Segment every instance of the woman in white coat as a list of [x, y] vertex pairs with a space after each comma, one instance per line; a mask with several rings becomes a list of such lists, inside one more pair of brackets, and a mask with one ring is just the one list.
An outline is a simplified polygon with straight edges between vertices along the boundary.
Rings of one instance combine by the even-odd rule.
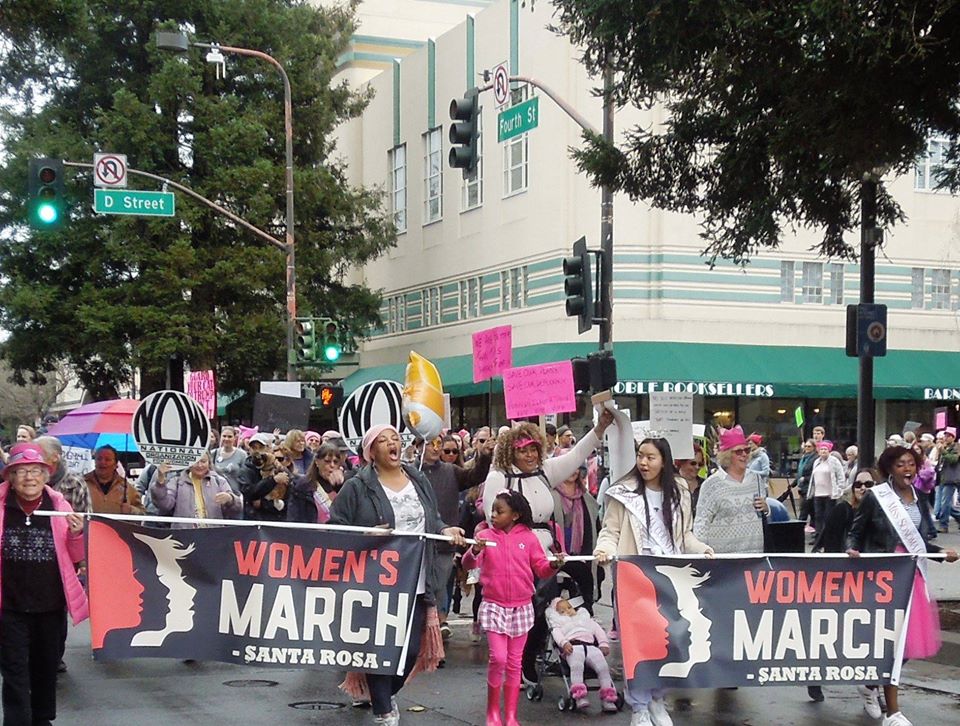
[[[713, 550], [693, 535], [690, 492], [675, 471], [669, 443], [664, 438], [645, 438], [638, 447], [635, 467], [606, 490], [606, 507], [602, 526], [594, 553], [601, 565], [609, 563], [613, 557], [640, 554], [662, 555], [685, 554], [713, 554]], [[662, 689], [644, 689], [635, 685], [633, 679], [628, 679], [625, 697], [633, 711], [631, 726], [672, 726], [672, 721], [666, 708]]]

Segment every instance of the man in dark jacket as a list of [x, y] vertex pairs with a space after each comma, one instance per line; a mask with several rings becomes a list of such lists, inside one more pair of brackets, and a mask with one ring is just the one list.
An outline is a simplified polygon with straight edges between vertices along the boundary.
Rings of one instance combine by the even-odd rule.
[[[485, 482], [490, 467], [495, 440], [490, 438], [482, 444], [468, 468], [439, 460], [443, 446], [454, 446], [453, 442], [445, 444], [438, 438], [426, 446], [423, 457], [422, 471], [432, 486], [435, 495], [440, 516], [444, 522], [457, 522], [459, 518], [460, 493]], [[446, 641], [452, 632], [446, 622], [452, 590], [455, 547], [442, 542], [437, 544], [437, 555], [444, 572], [442, 590], [435, 594], [442, 635]]]
[[250, 454], [241, 466], [238, 476], [238, 480], [244, 501], [244, 519], [279, 521], [286, 519], [285, 498], [265, 499], [277, 486], [286, 487], [292, 480], [292, 475], [288, 472], [276, 470], [268, 466], [268, 457], [272, 457], [273, 436], [265, 433], [257, 433], [247, 442]]

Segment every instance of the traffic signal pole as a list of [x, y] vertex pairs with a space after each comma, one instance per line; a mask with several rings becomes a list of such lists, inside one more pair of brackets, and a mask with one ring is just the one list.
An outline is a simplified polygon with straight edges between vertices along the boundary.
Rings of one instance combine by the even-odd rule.
[[[601, 191], [601, 253], [599, 297], [600, 318], [599, 323], [599, 350], [612, 352], [613, 344], [613, 319], [612, 314], [613, 294], [613, 191], [609, 184], [603, 184]], [[613, 71], [608, 67], [604, 72], [603, 119], [603, 140], [612, 146], [613, 136], [614, 105], [612, 99]]]
[[[873, 303], [875, 284], [875, 247], [877, 239], [876, 222], [876, 205], [878, 178], [874, 173], [866, 173], [861, 184], [861, 238], [860, 261], [860, 303]], [[866, 354], [862, 348], [858, 356], [859, 364], [857, 426], [858, 465], [860, 470], [874, 466], [875, 450], [875, 404], [873, 392], [874, 373], [872, 356]]]

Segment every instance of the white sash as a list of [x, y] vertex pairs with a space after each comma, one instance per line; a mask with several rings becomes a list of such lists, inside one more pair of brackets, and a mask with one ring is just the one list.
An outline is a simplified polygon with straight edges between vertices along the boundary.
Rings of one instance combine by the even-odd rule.
[[645, 547], [650, 549], [654, 555], [673, 554], [679, 554], [662, 517], [659, 513], [654, 513], [650, 518], [650, 529], [646, 528], [645, 500], [642, 494], [621, 484], [616, 484], [607, 490], [606, 495], [612, 497], [621, 503], [627, 510], [630, 515], [630, 521], [638, 548], [641, 552]]
[[927, 550], [923, 539], [917, 528], [911, 520], [901, 499], [887, 482], [873, 486], [871, 490], [879, 503], [883, 511], [909, 553], [917, 555], [918, 566], [926, 582], [927, 575], [927, 560], [925, 556]]

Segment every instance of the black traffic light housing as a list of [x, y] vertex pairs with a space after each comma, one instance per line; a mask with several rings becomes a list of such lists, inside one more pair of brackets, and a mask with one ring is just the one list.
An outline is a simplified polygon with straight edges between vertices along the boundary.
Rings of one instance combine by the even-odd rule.
[[342, 404], [344, 396], [343, 386], [328, 384], [322, 384], [316, 388], [316, 404], [319, 409], [335, 410]]
[[594, 312], [594, 296], [591, 266], [591, 257], [593, 253], [587, 250], [585, 237], [581, 237], [573, 244], [573, 256], [564, 258], [562, 263], [564, 276], [564, 290], [566, 297], [565, 305], [566, 315], [572, 317], [578, 317], [578, 332], [582, 334], [590, 330], [593, 324]]
[[450, 127], [449, 138], [451, 145], [449, 156], [449, 163], [452, 168], [461, 168], [464, 179], [471, 178], [476, 174], [479, 157], [479, 92], [475, 86], [467, 90], [464, 97], [452, 100], [450, 106], [450, 117], [453, 122]]
[[59, 159], [45, 158], [35, 158], [28, 161], [28, 213], [30, 225], [37, 229], [51, 229], [60, 225], [66, 212], [63, 161]]
[[610, 351], [603, 350], [589, 354], [587, 358], [577, 358], [571, 359], [573, 370], [574, 388], [576, 393], [584, 393], [589, 392], [596, 393], [612, 389], [618, 382], [615, 358]]

